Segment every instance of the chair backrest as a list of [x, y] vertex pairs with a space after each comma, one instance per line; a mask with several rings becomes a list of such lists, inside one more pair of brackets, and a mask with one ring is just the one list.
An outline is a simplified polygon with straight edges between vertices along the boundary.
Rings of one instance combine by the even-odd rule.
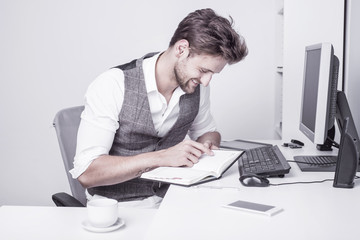
[[61, 153], [63, 160], [71, 191], [73, 196], [82, 203], [86, 206], [86, 199], [85, 190], [76, 178], [74, 180], [69, 172], [73, 167], [73, 162], [76, 151], [77, 134], [80, 122], [80, 116], [83, 110], [84, 110], [84, 106], [76, 106], [78, 107], [67, 108], [59, 111], [55, 116], [53, 124], [55, 128], [60, 148]]

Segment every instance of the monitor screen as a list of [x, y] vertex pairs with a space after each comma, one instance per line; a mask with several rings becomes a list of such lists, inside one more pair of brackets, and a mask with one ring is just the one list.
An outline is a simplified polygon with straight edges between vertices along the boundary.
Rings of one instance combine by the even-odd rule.
[[305, 69], [306, 69], [305, 74], [304, 72], [306, 81], [304, 83], [303, 104], [306, 108], [302, 108], [302, 112], [301, 121], [311, 132], [315, 132], [316, 109], [317, 107], [317, 96], [319, 80], [319, 73], [321, 50], [320, 48], [316, 48], [308, 51], [307, 54], [307, 59]]

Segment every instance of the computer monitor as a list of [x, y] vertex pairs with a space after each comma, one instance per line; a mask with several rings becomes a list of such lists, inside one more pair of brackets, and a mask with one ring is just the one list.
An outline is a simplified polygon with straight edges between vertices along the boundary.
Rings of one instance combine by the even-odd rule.
[[[317, 144], [317, 148], [322, 151], [327, 151], [331, 150], [333, 146], [339, 147], [342, 143], [338, 144], [334, 141], [335, 131], [335, 118], [341, 133], [344, 125], [344, 119], [348, 118], [348, 122], [347, 133], [352, 136], [358, 152], [360, 149], [360, 142], [347, 100], [345, 94], [337, 89], [339, 62], [338, 58], [334, 54], [334, 50], [332, 44], [328, 43], [321, 43], [305, 47], [305, 60], [302, 99], [300, 123], [299, 129], [304, 134], [315, 144]], [[294, 157], [302, 171], [335, 171], [337, 156], [298, 156]]]
[[305, 50], [305, 60], [304, 73], [303, 88], [301, 112], [300, 123], [300, 131], [306, 135], [310, 140], [316, 144], [319, 150], [331, 150], [332, 145], [331, 140], [334, 140], [334, 136], [335, 130], [334, 126], [336, 113], [336, 100], [338, 76], [339, 60], [334, 54], [333, 46], [329, 43], [322, 43], [314, 45], [307, 46]]

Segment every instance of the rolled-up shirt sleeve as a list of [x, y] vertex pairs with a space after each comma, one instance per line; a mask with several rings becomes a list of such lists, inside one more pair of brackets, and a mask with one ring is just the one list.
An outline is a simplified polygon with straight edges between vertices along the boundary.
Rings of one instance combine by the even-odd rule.
[[200, 98], [199, 111], [192, 125], [189, 130], [189, 137], [193, 140], [195, 140], [202, 135], [208, 132], [212, 132], [216, 131], [216, 124], [210, 110], [210, 86], [205, 87], [201, 85], [200, 84], [201, 89], [200, 90]]
[[124, 84], [122, 71], [118, 69], [110, 69], [96, 78], [94, 82], [91, 83], [85, 95], [85, 108], [81, 116], [81, 120], [78, 132], [77, 141], [76, 154], [74, 160], [74, 168], [70, 170], [73, 178], [77, 178], [88, 168], [92, 161], [102, 155], [109, 153], [117, 129], [119, 128], [118, 117], [122, 105]]

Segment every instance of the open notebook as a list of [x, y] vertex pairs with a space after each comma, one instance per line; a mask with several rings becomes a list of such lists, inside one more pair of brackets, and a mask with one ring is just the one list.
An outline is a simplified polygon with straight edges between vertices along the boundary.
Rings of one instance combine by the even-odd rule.
[[189, 186], [213, 180], [220, 178], [225, 171], [232, 165], [243, 152], [244, 151], [222, 150], [213, 150], [215, 156], [211, 156], [204, 154], [200, 157], [199, 162], [192, 167], [160, 167], [152, 170], [141, 175], [141, 178], [146, 179], [175, 184]]

